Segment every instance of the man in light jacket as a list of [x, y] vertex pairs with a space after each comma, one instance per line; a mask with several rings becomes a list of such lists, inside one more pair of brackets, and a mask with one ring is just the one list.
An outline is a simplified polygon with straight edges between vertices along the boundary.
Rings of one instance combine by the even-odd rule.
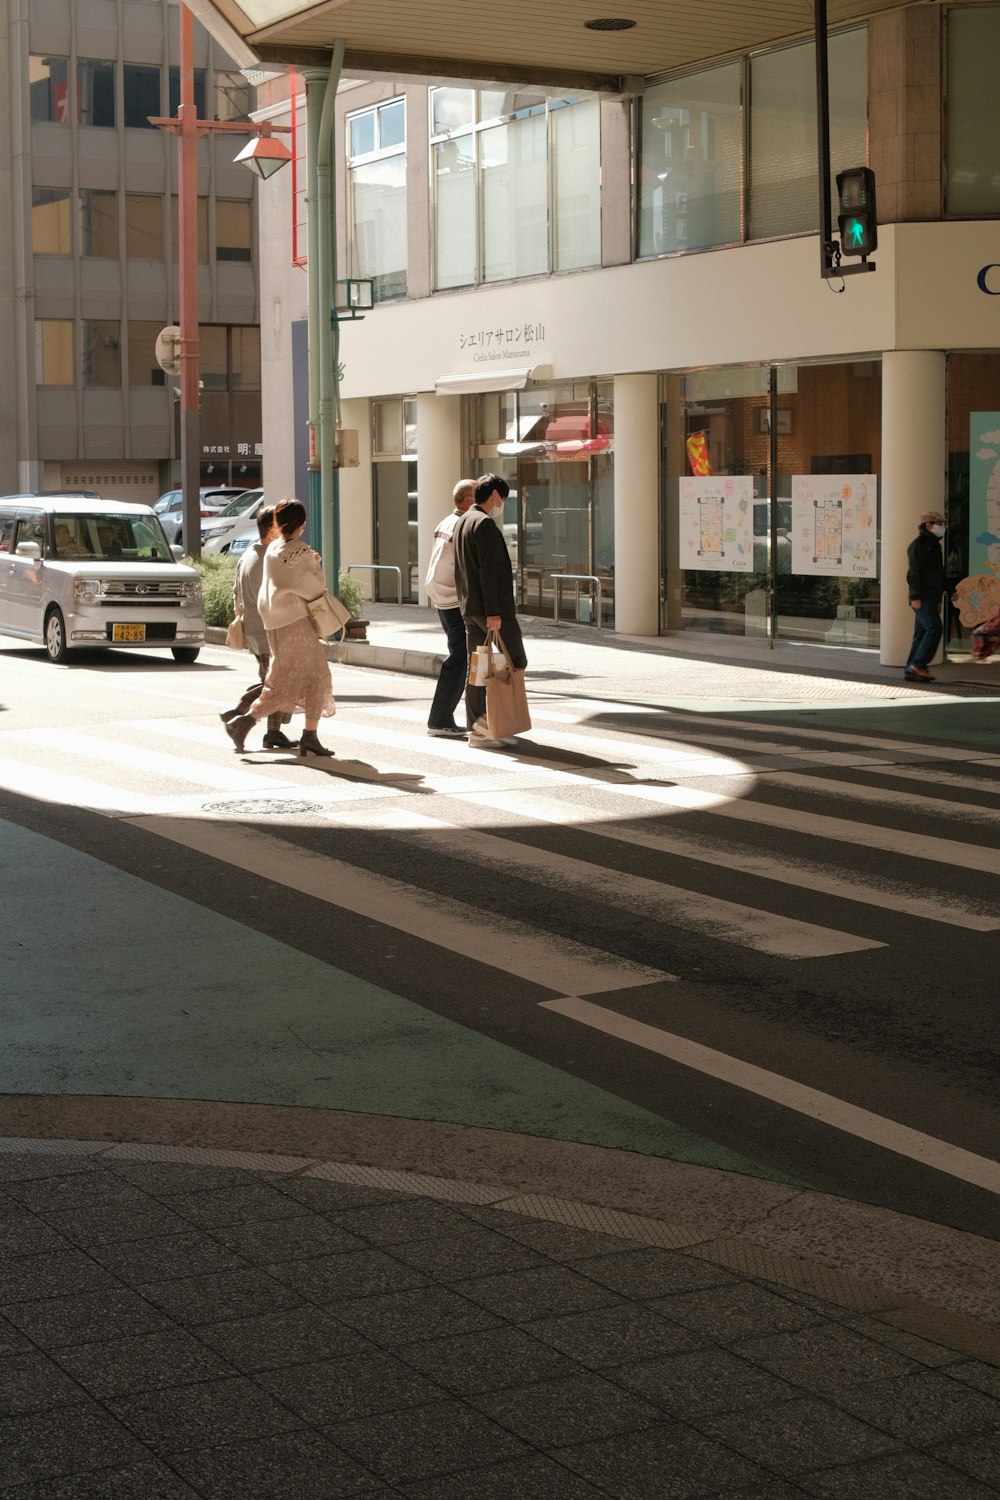
[[428, 719], [429, 736], [457, 739], [465, 738], [466, 732], [455, 721], [455, 710], [464, 693], [468, 669], [465, 626], [456, 591], [453, 534], [460, 517], [472, 506], [475, 494], [475, 480], [462, 479], [455, 486], [453, 492], [454, 510], [440, 521], [434, 532], [434, 544], [425, 581], [428, 598], [436, 610], [448, 644], [448, 654], [441, 667]]

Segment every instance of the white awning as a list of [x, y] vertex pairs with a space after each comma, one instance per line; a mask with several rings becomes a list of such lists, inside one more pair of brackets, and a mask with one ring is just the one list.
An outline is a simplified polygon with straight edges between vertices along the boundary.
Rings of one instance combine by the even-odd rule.
[[549, 376], [549, 367], [536, 366], [496, 370], [488, 370], [440, 376], [435, 382], [436, 394], [460, 395], [518, 390], [525, 388], [530, 380]]

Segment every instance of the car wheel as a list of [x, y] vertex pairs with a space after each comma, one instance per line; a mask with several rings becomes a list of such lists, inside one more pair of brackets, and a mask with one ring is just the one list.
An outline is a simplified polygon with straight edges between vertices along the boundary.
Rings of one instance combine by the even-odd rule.
[[49, 660], [55, 664], [68, 664], [70, 652], [67, 646], [64, 620], [59, 608], [53, 608], [46, 621], [45, 628], [45, 647]]
[[193, 663], [197, 660], [200, 651], [200, 647], [176, 646], [171, 648], [172, 655], [178, 663], [188, 664]]

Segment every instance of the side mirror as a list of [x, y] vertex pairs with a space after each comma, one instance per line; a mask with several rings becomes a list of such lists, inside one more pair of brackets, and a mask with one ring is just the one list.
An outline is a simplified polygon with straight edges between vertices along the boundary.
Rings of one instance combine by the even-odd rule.
[[15, 556], [38, 560], [41, 556], [41, 548], [37, 541], [20, 541], [16, 548]]
[[183, 549], [178, 543], [172, 543], [170, 546], [171, 553], [176, 560], [180, 560], [184, 557]]

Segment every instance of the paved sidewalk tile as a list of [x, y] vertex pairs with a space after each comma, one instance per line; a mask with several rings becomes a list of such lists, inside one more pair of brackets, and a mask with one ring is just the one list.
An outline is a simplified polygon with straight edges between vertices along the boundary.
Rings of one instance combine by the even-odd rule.
[[17, 1500], [198, 1500], [197, 1493], [166, 1466], [155, 1460], [133, 1464], [123, 1468], [107, 1469], [26, 1485], [13, 1492]]
[[239, 1445], [212, 1446], [172, 1456], [171, 1462], [206, 1500], [342, 1500], [355, 1495], [364, 1495], [367, 1500], [379, 1500], [390, 1492], [379, 1488], [373, 1475], [318, 1433], [302, 1431], [275, 1437], [267, 1437]]
[[962, 1500], [991, 1500], [998, 1492], [997, 1488], [980, 1484], [955, 1468], [923, 1454], [897, 1454], [833, 1469], [803, 1477], [802, 1484], [808, 1494], [826, 1500]]
[[329, 1429], [330, 1438], [358, 1462], [370, 1468], [390, 1484], [467, 1470], [529, 1451], [520, 1439], [458, 1401], [442, 1401], [353, 1422], [337, 1424]]

